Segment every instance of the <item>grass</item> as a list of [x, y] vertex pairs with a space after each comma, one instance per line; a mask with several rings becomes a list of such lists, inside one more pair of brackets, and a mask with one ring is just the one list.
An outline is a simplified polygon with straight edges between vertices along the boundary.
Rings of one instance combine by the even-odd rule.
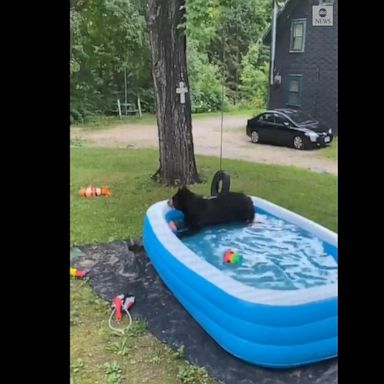
[[[168, 198], [174, 192], [175, 188], [161, 186], [150, 180], [150, 176], [154, 173], [158, 166], [158, 150], [122, 149], [94, 149], [85, 147], [71, 148], [71, 244], [81, 244], [103, 242], [130, 237], [137, 237], [141, 235], [144, 213], [153, 202]], [[293, 167], [276, 166], [224, 159], [223, 166], [231, 175], [232, 189], [239, 190], [262, 197], [297, 212], [335, 231], [337, 226], [337, 206], [336, 199], [337, 177], [328, 175], [319, 174]], [[210, 181], [218, 166], [218, 159], [207, 157], [196, 157], [200, 175], [209, 182], [193, 186], [193, 191], [206, 195], [210, 189]], [[78, 194], [79, 188], [90, 184], [101, 186], [105, 184], [110, 186], [112, 193], [111, 198], [83, 199]]]
[[[80, 147], [72, 147], [71, 152], [71, 183], [70, 187], [71, 245], [108, 242], [117, 239], [136, 238], [141, 236], [144, 215], [147, 208], [155, 202], [167, 198], [174, 192], [175, 188], [161, 186], [149, 179], [158, 167], [158, 154], [157, 150], [108, 149]], [[172, 350], [152, 336], [143, 322], [134, 322], [131, 332], [126, 336], [116, 336], [109, 331], [107, 322], [111, 305], [98, 298], [83, 280], [71, 280], [71, 309], [70, 313], [71, 335], [71, 384], [121, 383], [180, 384], [212, 384], [216, 383], [204, 370], [191, 365], [184, 360], [182, 349]], [[337, 178], [331, 175], [315, 173], [293, 167], [274, 166], [231, 160], [223, 160], [224, 169], [231, 175], [232, 189], [263, 197], [313, 220], [337, 232]], [[212, 177], [218, 167], [218, 159], [197, 156], [198, 171], [207, 182], [190, 187], [193, 191], [207, 195]], [[78, 194], [80, 187], [89, 184], [110, 186], [113, 195], [109, 198], [83, 199]]]
[[[235, 110], [227, 111], [223, 113], [224, 117], [247, 116], [252, 117], [256, 115], [262, 111], [261, 109], [238, 109], [240, 110]], [[221, 111], [215, 111], [217, 112], [200, 113], [196, 113], [192, 115], [192, 118], [195, 119], [205, 118], [212, 117], [217, 117], [221, 116]]]
[[[72, 126], [80, 128], [87, 130], [99, 130], [113, 127], [118, 125], [125, 124], [135, 124], [142, 125], [140, 124], [155, 125], [156, 123], [156, 115], [148, 113], [143, 113], [143, 115], [141, 118], [137, 116], [129, 116], [121, 118], [114, 116], [96, 116], [83, 123], [76, 123]], [[242, 110], [237, 110], [226, 112], [224, 112], [224, 117], [233, 116], [248, 116], [250, 117], [254, 116], [262, 110], [244, 109]], [[202, 119], [210, 117], [217, 117], [221, 116], [221, 112], [198, 113], [192, 114], [192, 119]]]
[[[71, 326], [70, 338], [71, 384], [121, 384], [125, 383], [136, 384], [142, 383], [157, 384], [177, 384], [189, 382], [191, 383], [212, 384], [216, 383], [213, 379], [209, 378], [205, 371], [196, 371], [190, 372], [190, 364], [185, 361], [184, 357], [156, 339], [147, 331], [144, 323], [135, 321], [132, 326], [129, 333], [125, 336], [116, 335], [109, 331], [107, 323], [110, 312], [110, 305], [97, 297], [84, 281], [78, 280], [71, 280], [70, 284], [71, 296], [70, 322]], [[180, 372], [185, 372], [185, 381], [179, 379]], [[186, 379], [193, 379], [187, 382]]]
[[142, 117], [136, 116], [123, 116], [121, 120], [118, 116], [95, 116], [83, 123], [76, 123], [72, 126], [82, 128], [86, 130], [99, 130], [113, 127], [118, 125], [130, 123], [135, 124], [156, 124], [156, 116], [153, 114], [143, 113]]
[[327, 158], [337, 160], [338, 158], [338, 138], [336, 137], [329, 146], [320, 150], [320, 155]]

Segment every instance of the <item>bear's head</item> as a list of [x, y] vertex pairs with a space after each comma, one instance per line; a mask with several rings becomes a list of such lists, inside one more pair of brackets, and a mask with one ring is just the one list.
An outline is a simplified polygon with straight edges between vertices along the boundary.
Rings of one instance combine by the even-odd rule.
[[179, 188], [175, 195], [170, 199], [168, 200], [168, 204], [169, 206], [178, 210], [183, 211], [185, 210], [189, 202], [195, 195], [194, 193], [189, 190], [186, 186], [182, 186], [184, 187]]

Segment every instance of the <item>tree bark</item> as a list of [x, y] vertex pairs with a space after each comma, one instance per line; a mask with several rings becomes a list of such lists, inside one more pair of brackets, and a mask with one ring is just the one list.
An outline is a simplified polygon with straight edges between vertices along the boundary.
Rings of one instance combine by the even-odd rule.
[[[152, 57], [152, 72], [154, 84], [159, 143], [159, 156], [160, 167], [154, 176], [158, 176], [161, 182], [173, 185], [178, 184], [192, 184], [200, 181], [196, 166], [192, 132], [191, 107], [186, 58], [186, 44], [184, 10], [184, 0], [147, 0], [147, 11]], [[182, 96], [175, 91], [182, 81], [188, 90], [185, 94], [185, 103], [181, 103]]]

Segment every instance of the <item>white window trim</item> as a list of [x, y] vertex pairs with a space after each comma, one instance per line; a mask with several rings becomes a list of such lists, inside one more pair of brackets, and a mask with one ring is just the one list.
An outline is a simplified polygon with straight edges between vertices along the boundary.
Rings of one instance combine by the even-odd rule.
[[[300, 18], [298, 19], [292, 19], [291, 22], [290, 34], [289, 45], [289, 53], [304, 53], [305, 51], [306, 31], [307, 27], [306, 29], [307, 19], [305, 18]], [[293, 24], [298, 22], [302, 22], [303, 24], [303, 37], [302, 50], [294, 50], [291, 48], [293, 36]]]

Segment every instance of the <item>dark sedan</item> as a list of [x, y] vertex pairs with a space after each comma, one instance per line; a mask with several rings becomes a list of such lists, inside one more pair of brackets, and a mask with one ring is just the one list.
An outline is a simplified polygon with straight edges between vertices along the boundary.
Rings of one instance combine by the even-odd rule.
[[333, 134], [332, 129], [316, 120], [309, 115], [301, 111], [285, 108], [281, 108], [267, 111], [247, 121], [246, 133], [251, 139], [252, 143], [265, 143], [288, 146], [298, 149], [308, 149], [325, 146], [333, 141]]

